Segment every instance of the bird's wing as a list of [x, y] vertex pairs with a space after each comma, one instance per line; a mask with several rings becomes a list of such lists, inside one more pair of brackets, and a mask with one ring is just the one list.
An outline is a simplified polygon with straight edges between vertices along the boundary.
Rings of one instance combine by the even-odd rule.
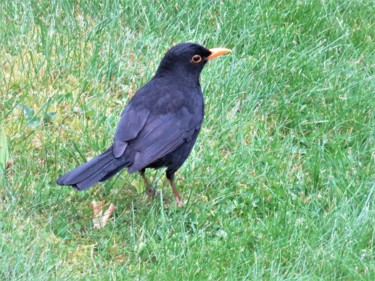
[[150, 112], [147, 108], [139, 108], [132, 106], [130, 103], [123, 111], [118, 125], [116, 131], [114, 139], [113, 150], [114, 155], [117, 159], [122, 156], [128, 144], [128, 141], [135, 139], [143, 128], [149, 116]]
[[131, 149], [136, 152], [133, 163], [129, 168], [130, 173], [141, 170], [157, 160], [163, 157], [176, 149], [193, 135], [195, 128], [189, 128], [188, 124], [191, 124], [192, 114], [188, 114], [186, 110], [182, 110], [177, 114], [167, 113], [169, 114], [160, 115], [150, 119], [138, 136], [131, 144]]

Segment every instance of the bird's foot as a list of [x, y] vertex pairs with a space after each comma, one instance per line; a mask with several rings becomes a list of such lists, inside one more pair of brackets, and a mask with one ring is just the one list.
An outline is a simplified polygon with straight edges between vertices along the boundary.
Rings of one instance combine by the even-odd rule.
[[176, 198], [176, 205], [179, 207], [185, 207], [185, 203], [179, 198]]
[[147, 190], [147, 196], [150, 198], [154, 198], [155, 194], [155, 189], [151, 187], [150, 186]]

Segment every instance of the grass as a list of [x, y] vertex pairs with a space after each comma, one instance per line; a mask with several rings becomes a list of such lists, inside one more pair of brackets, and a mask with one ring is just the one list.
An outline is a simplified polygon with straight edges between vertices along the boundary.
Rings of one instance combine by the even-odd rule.
[[[341, 280], [375, 280], [374, 238], [375, 142], [374, 1], [174, 1], [158, 2], [136, 1], [5, 1], [0, 2], [0, 121], [8, 140], [9, 154], [15, 163], [7, 170], [0, 170], [0, 280]], [[177, 185], [187, 203], [185, 208], [174, 207], [171, 191], [161, 171], [148, 173], [170, 203], [165, 207], [160, 197], [151, 202], [143, 196], [144, 186], [140, 177], [123, 172], [113, 179], [81, 193], [55, 185], [55, 179], [61, 174], [99, 153], [109, 146], [122, 108], [139, 87], [151, 78], [163, 54], [173, 43], [192, 41], [211, 47], [233, 48], [233, 54], [210, 62], [203, 72], [201, 82], [205, 94], [206, 116], [202, 131], [193, 153], [177, 174]], [[90, 203], [93, 199], [115, 204], [117, 209], [111, 222], [102, 230], [93, 229]]]

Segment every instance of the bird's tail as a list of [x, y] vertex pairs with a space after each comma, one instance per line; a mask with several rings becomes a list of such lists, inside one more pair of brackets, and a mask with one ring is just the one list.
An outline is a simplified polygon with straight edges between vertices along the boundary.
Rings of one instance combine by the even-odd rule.
[[109, 178], [125, 167], [129, 166], [130, 162], [123, 158], [115, 158], [112, 151], [112, 147], [111, 147], [100, 155], [92, 159], [86, 163], [63, 175], [57, 180], [57, 184], [62, 185], [70, 185], [75, 188], [79, 190], [84, 190], [89, 188], [98, 182], [103, 181]]

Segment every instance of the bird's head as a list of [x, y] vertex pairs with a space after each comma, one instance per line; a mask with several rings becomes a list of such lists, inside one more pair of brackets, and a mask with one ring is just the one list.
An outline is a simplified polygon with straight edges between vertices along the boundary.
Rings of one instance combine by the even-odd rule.
[[218, 48], [208, 49], [200, 45], [192, 43], [181, 43], [177, 45], [168, 50], [160, 64], [157, 71], [156, 76], [172, 75], [177, 78], [187, 78], [199, 80], [199, 76], [203, 68], [207, 62], [209, 60], [220, 56], [229, 53], [231, 50], [223, 48]]

